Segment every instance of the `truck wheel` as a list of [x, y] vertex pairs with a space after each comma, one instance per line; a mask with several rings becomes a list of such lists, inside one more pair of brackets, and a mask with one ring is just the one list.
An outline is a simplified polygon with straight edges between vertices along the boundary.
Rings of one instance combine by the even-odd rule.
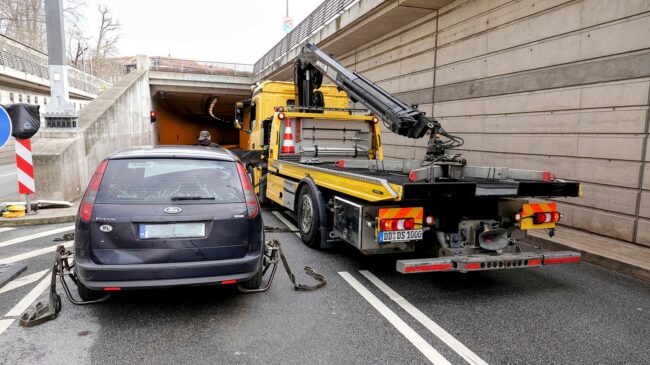
[[103, 293], [99, 291], [89, 289], [82, 284], [81, 281], [77, 280], [77, 285], [78, 293], [80, 297], [83, 301], [89, 301], [96, 300], [103, 296]]
[[302, 241], [308, 246], [314, 248], [320, 248], [320, 238], [319, 233], [320, 219], [314, 194], [309, 186], [304, 186], [298, 195], [297, 208], [297, 221]]

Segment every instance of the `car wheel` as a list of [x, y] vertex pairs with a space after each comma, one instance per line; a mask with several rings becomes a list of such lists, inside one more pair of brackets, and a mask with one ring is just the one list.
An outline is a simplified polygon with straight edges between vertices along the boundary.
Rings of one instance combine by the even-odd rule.
[[314, 194], [309, 186], [304, 186], [299, 192], [297, 204], [297, 221], [302, 241], [308, 246], [314, 248], [320, 248], [320, 238], [319, 234], [320, 219]]
[[90, 301], [99, 299], [104, 294], [100, 291], [98, 291], [89, 289], [80, 282], [82, 281], [77, 280], [77, 284], [78, 292], [79, 295], [83, 301]]
[[258, 289], [261, 287], [263, 276], [263, 270], [264, 266], [260, 266], [260, 267], [256, 274], [251, 278], [245, 281], [240, 283], [240, 284], [243, 288], [251, 290]]

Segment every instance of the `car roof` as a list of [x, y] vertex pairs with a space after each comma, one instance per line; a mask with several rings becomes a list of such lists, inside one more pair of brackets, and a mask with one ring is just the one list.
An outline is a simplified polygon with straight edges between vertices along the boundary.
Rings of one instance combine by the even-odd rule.
[[110, 160], [115, 159], [142, 158], [178, 158], [205, 159], [234, 161], [238, 160], [232, 152], [222, 148], [200, 146], [178, 145], [157, 145], [155, 146], [146, 146], [132, 147], [121, 149], [111, 154], [106, 158]]

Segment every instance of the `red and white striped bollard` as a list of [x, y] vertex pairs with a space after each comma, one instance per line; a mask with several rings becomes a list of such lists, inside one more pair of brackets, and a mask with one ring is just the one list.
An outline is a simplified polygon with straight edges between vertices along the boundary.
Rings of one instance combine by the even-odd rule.
[[30, 194], [35, 194], [35, 184], [33, 164], [32, 158], [31, 143], [30, 139], [16, 139], [15, 147], [16, 153], [17, 177], [19, 194], [25, 194], [27, 214], [30, 214], [32, 210], [30, 200]]

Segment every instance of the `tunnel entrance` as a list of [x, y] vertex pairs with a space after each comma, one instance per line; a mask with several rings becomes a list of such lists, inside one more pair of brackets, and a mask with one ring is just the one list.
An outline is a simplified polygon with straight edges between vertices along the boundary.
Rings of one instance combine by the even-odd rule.
[[192, 145], [196, 144], [200, 131], [205, 130], [209, 131], [213, 141], [225, 148], [239, 148], [240, 131], [234, 127], [235, 106], [236, 102], [249, 98], [251, 95], [241, 95], [175, 91], [171, 92], [159, 91], [152, 96], [152, 108], [157, 113], [156, 138], [156, 144], [169, 144]]

